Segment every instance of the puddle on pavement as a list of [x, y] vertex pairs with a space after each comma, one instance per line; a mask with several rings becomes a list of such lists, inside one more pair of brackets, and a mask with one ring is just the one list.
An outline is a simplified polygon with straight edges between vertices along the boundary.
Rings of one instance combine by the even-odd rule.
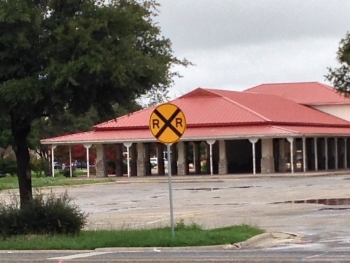
[[213, 191], [221, 189], [221, 188], [214, 187], [212, 188], [206, 187], [208, 188], [192, 188], [178, 189], [176, 190], [180, 190], [195, 191]]
[[285, 204], [289, 203], [300, 204], [319, 204], [335, 206], [344, 205], [350, 205], [350, 198], [330, 198], [326, 199], [312, 199], [298, 200], [279, 202], [275, 202], [271, 204]]
[[242, 189], [255, 188], [262, 187], [260, 186], [238, 186], [236, 187], [228, 187], [231, 189]]
[[209, 188], [211, 187], [197, 188], [190, 188], [180, 189], [175, 189], [178, 190], [197, 191], [214, 191], [224, 189], [244, 189], [260, 187], [262, 186], [234, 186], [236, 187], [232, 187], [224, 188], [226, 187], [218, 188], [220, 187], [215, 187]]
[[155, 198], [164, 197], [164, 195], [153, 195], [155, 196], [150, 196], [150, 198]]
[[318, 210], [320, 211], [329, 210], [333, 210], [331, 211], [336, 210], [350, 210], [350, 208], [348, 207], [326, 207], [328, 208], [322, 208]]

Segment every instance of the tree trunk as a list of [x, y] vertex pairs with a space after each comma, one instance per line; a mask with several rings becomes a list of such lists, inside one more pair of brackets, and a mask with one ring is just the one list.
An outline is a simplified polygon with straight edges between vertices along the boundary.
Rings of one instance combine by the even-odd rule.
[[30, 165], [30, 157], [27, 142], [27, 137], [30, 131], [30, 125], [28, 124], [24, 126], [22, 124], [21, 127], [16, 127], [12, 126], [12, 134], [14, 139], [15, 147], [15, 152], [17, 160], [17, 174], [19, 185], [20, 199], [20, 203], [21, 207], [25, 206], [29, 202], [32, 200], [32, 186]]

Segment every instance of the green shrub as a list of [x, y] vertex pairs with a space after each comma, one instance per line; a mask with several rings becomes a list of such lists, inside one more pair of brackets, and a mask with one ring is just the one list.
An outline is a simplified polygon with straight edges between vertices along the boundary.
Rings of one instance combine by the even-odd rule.
[[[70, 177], [70, 168], [71, 167], [68, 166], [64, 167], [64, 169], [61, 169], [60, 172], [63, 176], [68, 177]], [[72, 167], [72, 177], [76, 177], [77, 175], [75, 173], [76, 167]]]
[[49, 169], [49, 161], [43, 158], [31, 158], [30, 163], [30, 167], [32, 171], [34, 171], [37, 177], [45, 176], [45, 174]]
[[17, 165], [16, 160], [11, 159], [7, 158], [3, 159], [0, 159], [0, 173], [8, 173], [12, 175], [15, 175], [17, 171]]
[[87, 215], [81, 211], [76, 205], [72, 204], [67, 192], [57, 197], [52, 192], [46, 196], [41, 193], [37, 194], [29, 204], [22, 208], [19, 209], [18, 200], [14, 199], [10, 205], [0, 205], [0, 233], [2, 237], [6, 237], [16, 235], [41, 234], [47, 234], [51, 235], [58, 234], [70, 234], [74, 235], [79, 233], [86, 223]]
[[204, 162], [201, 167], [201, 171], [203, 172], [207, 171], [207, 164], [208, 163]]

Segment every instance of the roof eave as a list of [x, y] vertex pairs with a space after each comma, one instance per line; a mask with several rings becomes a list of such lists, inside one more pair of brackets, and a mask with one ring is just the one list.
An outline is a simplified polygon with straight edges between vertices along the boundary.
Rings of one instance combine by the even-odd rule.
[[[292, 133], [287, 133], [279, 134], [281, 133], [271, 134], [259, 134], [245, 135], [241, 135], [233, 136], [235, 135], [219, 136], [202, 136], [184, 137], [179, 141], [195, 141], [218, 140], [226, 140], [230, 139], [234, 140], [239, 139], [247, 139], [256, 138], [260, 139], [283, 138], [291, 137], [295, 138], [308, 137], [316, 138], [329, 137], [350, 137], [350, 131], [349, 134], [330, 134], [324, 133], [320, 134], [316, 133], [306, 133], [290, 132]], [[111, 140], [90, 140], [82, 141], [84, 140], [76, 141], [59, 141], [41, 142], [42, 144], [47, 145], [70, 145], [93, 144], [108, 144], [119, 143], [132, 142], [134, 143], [143, 142], [147, 143], [158, 142], [155, 138], [145, 138], [143, 139], [131, 139], [117, 140], [119, 139]]]

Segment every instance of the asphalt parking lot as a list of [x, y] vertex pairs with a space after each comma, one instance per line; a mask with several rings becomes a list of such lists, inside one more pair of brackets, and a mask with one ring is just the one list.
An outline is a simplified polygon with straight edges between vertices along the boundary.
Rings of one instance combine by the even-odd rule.
[[[227, 226], [237, 224], [248, 224], [260, 227], [270, 231], [276, 231], [303, 234], [305, 243], [321, 246], [346, 246], [350, 241], [350, 175], [330, 175], [317, 177], [272, 177], [257, 177], [213, 176], [173, 177], [173, 200], [175, 221], [183, 220], [188, 223], [194, 222], [208, 228]], [[119, 178], [113, 183], [84, 186], [68, 187], [67, 191], [74, 201], [83, 210], [89, 214], [87, 229], [137, 228], [162, 226], [170, 224], [170, 215], [167, 177], [145, 177], [143, 178]], [[0, 193], [0, 198], [8, 198], [10, 192], [4, 191]], [[53, 189], [58, 193], [65, 191], [63, 187]]]

